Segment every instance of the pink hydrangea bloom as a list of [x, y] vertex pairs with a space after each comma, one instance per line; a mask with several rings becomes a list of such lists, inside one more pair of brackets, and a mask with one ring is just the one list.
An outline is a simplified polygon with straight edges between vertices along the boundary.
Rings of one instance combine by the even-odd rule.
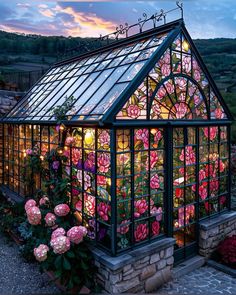
[[107, 153], [101, 153], [98, 157], [97, 162], [98, 166], [98, 170], [102, 173], [105, 173], [109, 171], [110, 165], [110, 155]]
[[41, 198], [40, 197], [39, 204], [40, 206], [45, 205], [49, 202], [49, 199], [46, 195], [44, 196]]
[[81, 226], [76, 226], [72, 227], [69, 231], [68, 229], [67, 236], [69, 238], [70, 242], [72, 242], [76, 244], [78, 244], [83, 241], [83, 239], [87, 234], [87, 229], [85, 227]]
[[61, 216], [66, 216], [70, 211], [70, 207], [66, 204], [58, 204], [60, 205], [55, 206], [54, 211], [54, 213], [58, 216], [63, 217]]
[[134, 215], [137, 219], [138, 218], [148, 210], [148, 205], [146, 201], [147, 200], [142, 199], [141, 200], [135, 201], [134, 204], [135, 210]]
[[130, 104], [127, 109], [127, 115], [131, 118], [138, 118], [141, 112], [140, 108], [136, 105]]
[[62, 254], [66, 252], [70, 249], [70, 241], [68, 237], [64, 236], [58, 236], [58, 237], [51, 239], [51, 240], [50, 244], [53, 249], [53, 252], [56, 254]]
[[47, 213], [44, 219], [45, 219], [46, 225], [50, 227], [55, 225], [56, 221], [56, 216], [52, 213]]
[[139, 224], [136, 228], [134, 233], [135, 241], [138, 242], [146, 239], [148, 235], [149, 232], [147, 224]]
[[40, 244], [37, 248], [34, 248], [34, 255], [37, 261], [41, 262], [46, 260], [47, 258], [47, 252], [49, 251], [49, 247], [48, 246], [44, 244]]
[[56, 238], [60, 236], [64, 236], [66, 234], [66, 230], [65, 232], [64, 228], [58, 228], [52, 232], [51, 236], [51, 240]]
[[109, 219], [109, 214], [111, 209], [110, 205], [103, 202], [99, 203], [97, 210], [97, 211], [99, 215], [104, 221], [108, 221]]
[[160, 188], [160, 182], [158, 174], [155, 174], [151, 177], [150, 182], [150, 186], [152, 189], [156, 189]]
[[32, 206], [34, 207], [30, 207], [26, 212], [27, 214], [28, 222], [32, 225], [37, 225], [41, 223], [41, 213], [40, 209], [36, 206]]
[[26, 212], [29, 210], [27, 209], [31, 209], [29, 208], [33, 207], [37, 205], [35, 200], [31, 199], [26, 202], [24, 207]]

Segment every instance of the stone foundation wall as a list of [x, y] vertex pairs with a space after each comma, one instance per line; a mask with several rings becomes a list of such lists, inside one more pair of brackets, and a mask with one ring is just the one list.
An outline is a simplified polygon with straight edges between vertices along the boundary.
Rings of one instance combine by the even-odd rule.
[[173, 253], [175, 240], [171, 238], [164, 238], [164, 239], [131, 251], [118, 257], [111, 257], [107, 255], [102, 251], [98, 249], [93, 249], [92, 251], [95, 259], [95, 263], [98, 268], [97, 279], [98, 283], [109, 293], [147, 293], [155, 290], [171, 279], [171, 271], [173, 267], [174, 260]]
[[200, 222], [199, 245], [199, 254], [205, 257], [209, 258], [214, 251], [217, 247], [220, 241], [221, 241], [227, 236], [231, 236], [235, 234], [236, 234], [236, 212], [228, 212], [230, 213], [225, 213], [217, 217], [213, 218], [212, 219]]

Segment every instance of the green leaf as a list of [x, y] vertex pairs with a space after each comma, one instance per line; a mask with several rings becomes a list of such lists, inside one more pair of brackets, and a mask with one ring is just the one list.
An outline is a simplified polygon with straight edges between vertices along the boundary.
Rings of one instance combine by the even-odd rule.
[[62, 263], [62, 256], [58, 255], [60, 256], [56, 256], [58, 257], [56, 258], [54, 264], [56, 268], [57, 269], [61, 269]]
[[74, 252], [70, 251], [68, 253], [67, 251], [67, 255], [66, 253], [67, 257], [71, 258], [75, 258], [75, 256]]
[[71, 265], [69, 261], [65, 256], [63, 260], [63, 265], [64, 269], [69, 270], [71, 270]]

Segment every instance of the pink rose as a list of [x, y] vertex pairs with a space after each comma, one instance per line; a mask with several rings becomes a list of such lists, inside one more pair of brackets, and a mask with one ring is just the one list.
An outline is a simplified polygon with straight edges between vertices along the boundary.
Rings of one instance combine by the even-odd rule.
[[170, 64], [165, 63], [161, 65], [161, 72], [162, 76], [168, 76], [169, 75], [171, 70], [170, 69]]
[[140, 108], [136, 105], [134, 105], [130, 104], [127, 109], [127, 113], [130, 118], [134, 118], [134, 119], [139, 117], [139, 116], [141, 112]]
[[172, 82], [167, 81], [169, 82], [165, 83], [166, 90], [167, 90], [169, 94], [175, 93], [174, 92], [174, 84], [173, 86]]
[[110, 205], [103, 202], [100, 202], [98, 206], [97, 211], [102, 220], [107, 221], [109, 220], [109, 216], [111, 209]]
[[184, 56], [183, 61], [182, 59], [182, 63], [183, 71], [186, 73], [190, 73], [191, 71], [191, 56]]
[[164, 96], [165, 98], [166, 92], [166, 91], [164, 87], [162, 86], [158, 89], [156, 99], [159, 100], [161, 100]]
[[152, 224], [152, 233], [154, 236], [159, 235], [160, 231], [160, 223], [158, 221], [154, 221]]
[[141, 200], [135, 201], [134, 202], [135, 211], [134, 214], [135, 217], [138, 218], [148, 210], [148, 205], [146, 201], [147, 200], [142, 199]]
[[97, 161], [98, 169], [101, 173], [105, 173], [109, 171], [110, 165], [110, 154], [106, 153], [101, 153], [98, 157]]
[[209, 130], [207, 126], [205, 129], [204, 127], [204, 133], [205, 137], [209, 138], [211, 141], [214, 140], [217, 134], [218, 127], [210, 127]]
[[70, 207], [66, 204], [60, 204], [56, 206], [55, 205], [54, 212], [55, 214], [60, 217], [66, 216], [70, 211]]
[[30, 207], [26, 212], [27, 214], [28, 222], [32, 225], [39, 225], [41, 222], [41, 213], [40, 209], [36, 206], [32, 206], [34, 207]]
[[80, 159], [81, 155], [81, 151], [79, 149], [73, 148], [72, 151], [72, 161], [73, 165], [77, 165]]
[[202, 170], [199, 170], [199, 181], [202, 181], [205, 177], [206, 179], [206, 171], [204, 169], [200, 169]]
[[127, 223], [130, 221], [128, 220], [124, 220], [121, 222], [121, 226], [117, 228], [117, 232], [123, 235], [124, 234], [126, 234], [129, 230], [129, 225], [122, 225]]
[[184, 91], [186, 88], [187, 82], [186, 78], [180, 77], [182, 78], [176, 78], [175, 81], [176, 85], [178, 86], [180, 90]]
[[106, 177], [102, 175], [97, 175], [97, 184], [100, 185], [106, 185]]
[[194, 164], [196, 160], [195, 153], [195, 152], [192, 146], [186, 146], [185, 149], [183, 149], [179, 158], [182, 161], [184, 161], [184, 153], [185, 155], [185, 160], [187, 165]]
[[155, 115], [159, 116], [161, 113], [161, 109], [159, 104], [155, 101], [154, 102], [152, 105], [152, 110], [155, 114]]
[[202, 186], [199, 186], [199, 194], [202, 200], [205, 200], [207, 197], [207, 189], [204, 185], [200, 185]]
[[66, 252], [70, 249], [70, 241], [68, 237], [64, 236], [59, 236], [57, 237], [52, 239], [50, 243], [51, 247], [53, 248], [53, 252], [56, 254], [62, 254]]
[[44, 219], [45, 219], [46, 225], [50, 227], [55, 225], [56, 221], [56, 216], [52, 213], [47, 213]]
[[84, 197], [84, 206], [87, 212], [87, 214], [91, 215], [89, 216], [94, 216], [95, 214], [95, 197], [88, 194], [85, 194]]
[[136, 228], [134, 233], [135, 241], [135, 242], [139, 242], [146, 239], [147, 237], [149, 232], [147, 224], [138, 224]]
[[201, 79], [201, 74], [199, 70], [194, 70], [193, 73], [194, 78], [198, 83]]
[[219, 181], [215, 179], [213, 180], [211, 180], [210, 183], [210, 190], [211, 194], [219, 189]]
[[62, 228], [58, 228], [52, 232], [51, 236], [51, 240], [56, 238], [60, 236], [65, 236], [66, 233], [64, 229]]
[[215, 112], [215, 117], [216, 119], [220, 119], [224, 118], [224, 115], [221, 108], [220, 107], [216, 109]]
[[25, 204], [25, 206], [24, 206], [26, 213], [28, 210], [29, 209], [32, 207], [36, 206], [36, 201], [32, 199], [29, 199]]
[[155, 166], [158, 161], [159, 157], [158, 159], [158, 155], [157, 151], [150, 151], [150, 168], [153, 169], [154, 169]]
[[68, 229], [67, 236], [69, 238], [70, 242], [73, 242], [74, 244], [78, 244], [82, 242], [84, 237], [85, 237], [87, 233], [87, 229], [85, 227], [81, 226], [76, 226], [72, 227], [69, 231]]
[[99, 141], [102, 146], [106, 145], [110, 145], [110, 133], [109, 135], [108, 131], [104, 130], [100, 133], [99, 137]]
[[71, 136], [68, 136], [65, 141], [66, 146], [67, 145], [71, 145], [75, 142], [75, 138]]
[[44, 244], [40, 244], [37, 248], [34, 248], [34, 255], [37, 261], [41, 262], [46, 260], [47, 258], [47, 252], [49, 251], [49, 247], [48, 246]]
[[148, 148], [149, 146], [149, 130], [147, 129], [138, 129], [135, 133], [135, 138], [142, 141], [144, 145], [144, 148]]
[[150, 186], [152, 189], [156, 189], [160, 188], [160, 182], [158, 174], [155, 174], [151, 177], [150, 182]]
[[177, 119], [181, 119], [184, 118], [188, 110], [188, 106], [184, 103], [176, 103], [174, 106], [176, 110], [176, 117]]

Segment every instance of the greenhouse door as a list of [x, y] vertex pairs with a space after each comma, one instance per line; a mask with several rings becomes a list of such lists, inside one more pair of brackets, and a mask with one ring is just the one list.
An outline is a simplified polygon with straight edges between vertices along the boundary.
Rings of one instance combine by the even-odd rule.
[[173, 146], [173, 159], [172, 163], [173, 167], [173, 221], [173, 235], [176, 240], [175, 251], [175, 262], [178, 262], [196, 254], [197, 250], [197, 229], [198, 223], [196, 211], [197, 204], [196, 199], [196, 166], [198, 156], [196, 139], [197, 137], [197, 128], [187, 127], [182, 128], [173, 128], [172, 138]]

